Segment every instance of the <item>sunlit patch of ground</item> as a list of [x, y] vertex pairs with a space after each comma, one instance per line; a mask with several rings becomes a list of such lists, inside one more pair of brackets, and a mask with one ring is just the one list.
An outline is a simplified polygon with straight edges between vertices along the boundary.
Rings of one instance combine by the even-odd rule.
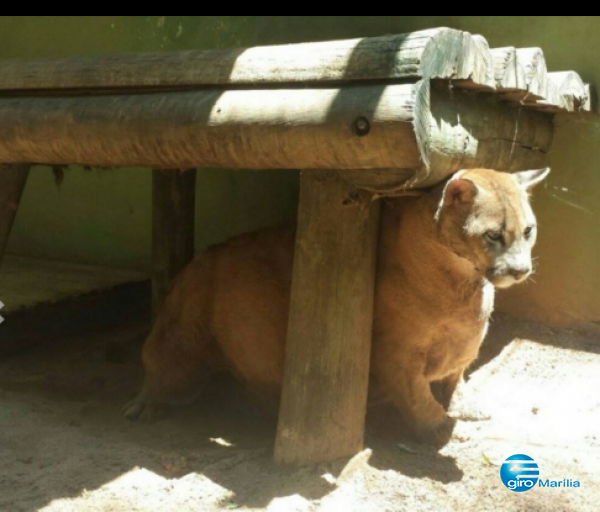
[[[93, 334], [0, 362], [0, 511], [183, 511], [241, 510], [298, 511], [372, 511], [597, 510], [600, 499], [600, 341], [570, 333], [501, 318], [495, 322], [477, 368], [464, 388], [463, 401], [492, 415], [489, 421], [459, 422], [453, 441], [439, 453], [417, 446], [383, 439], [370, 430], [367, 440], [368, 449], [351, 460], [306, 468], [284, 469], [271, 465], [271, 452], [275, 423], [247, 406], [244, 396], [225, 379], [215, 383], [198, 404], [176, 412], [157, 425], [142, 425], [123, 421], [118, 413], [123, 403], [134, 394], [142, 372], [128, 352], [114, 349], [139, 336], [145, 327], [132, 324], [113, 333]], [[500, 483], [499, 466], [507, 456], [518, 453], [530, 455], [539, 464], [541, 479], [580, 481], [581, 488], [536, 488], [524, 493], [512, 493]]]

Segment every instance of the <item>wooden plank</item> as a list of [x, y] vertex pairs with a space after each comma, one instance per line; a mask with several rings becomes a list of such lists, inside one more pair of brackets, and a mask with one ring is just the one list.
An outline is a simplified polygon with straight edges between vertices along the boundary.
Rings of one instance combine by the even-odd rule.
[[275, 461], [284, 464], [316, 463], [354, 455], [363, 447], [373, 312], [375, 268], [379, 210], [377, 202], [371, 201], [368, 194], [353, 196], [353, 187], [338, 179], [333, 172], [302, 172], [299, 214], [285, 361], [285, 372], [275, 452]]
[[168, 292], [173, 278], [193, 259], [195, 248], [194, 242], [195, 196], [196, 170], [191, 169], [184, 171], [158, 169], [153, 171], [152, 238], [152, 297], [153, 313], [156, 314]]
[[8, 243], [10, 234], [17, 212], [20, 201], [29, 173], [29, 164], [0, 165], [0, 266]]
[[134, 89], [178, 88], [221, 85], [243, 85], [301, 83], [325, 83], [370, 80], [389, 80], [430, 78], [465, 79], [477, 84], [493, 87], [488, 70], [482, 70], [477, 60], [482, 54], [481, 41], [475, 41], [468, 33], [447, 28], [438, 28], [412, 33], [369, 38], [238, 49], [220, 49], [166, 53], [120, 55], [42, 60], [15, 60], [0, 62], [0, 91], [64, 91], [68, 92]]

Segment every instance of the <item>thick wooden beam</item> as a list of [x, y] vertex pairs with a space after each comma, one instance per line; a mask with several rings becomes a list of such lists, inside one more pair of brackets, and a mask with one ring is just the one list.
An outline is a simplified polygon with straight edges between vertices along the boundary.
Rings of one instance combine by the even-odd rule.
[[0, 91], [10, 91], [47, 93], [66, 92], [74, 95], [78, 91], [86, 93], [128, 89], [134, 90], [197, 87], [197, 86], [332, 83], [367, 80], [386, 80], [436, 78], [463, 80], [486, 87], [493, 87], [493, 74], [487, 69], [482, 68], [480, 58], [485, 56], [487, 44], [465, 32], [446, 28], [437, 28], [418, 32], [380, 37], [240, 49], [220, 49], [152, 54], [120, 55], [32, 61], [18, 60], [0, 62]]
[[51, 164], [71, 164], [173, 168], [220, 167], [228, 168], [267, 169], [410, 170], [409, 188], [437, 183], [458, 169], [475, 166], [515, 170], [531, 168], [544, 164], [540, 157], [548, 150], [552, 132], [551, 115], [500, 102], [492, 95], [456, 90], [451, 82], [434, 81], [438, 85], [430, 88], [431, 81], [423, 80], [415, 84], [350, 86], [334, 89], [237, 90], [224, 92], [215, 90], [148, 94], [142, 95], [63, 98], [0, 98], [0, 162], [37, 162]]
[[353, 455], [362, 449], [367, 395], [373, 312], [375, 267], [378, 230], [378, 203], [371, 200], [367, 194], [360, 195], [333, 172], [302, 172], [298, 226], [286, 349], [284, 381], [275, 451], [275, 462], [286, 464], [315, 463]]
[[5, 164], [0, 166], [0, 266], [8, 243], [9, 237], [17, 212], [20, 201], [29, 173], [29, 165], [25, 164], [11, 165]]
[[414, 84], [384, 86], [376, 85], [335, 89], [300, 89], [225, 91], [216, 90], [119, 96], [61, 98], [0, 98], [0, 162], [32, 162], [54, 164], [78, 164], [104, 166], [136, 166], [171, 169], [178, 168], [217, 167], [251, 169], [322, 169], [419, 167], [420, 159], [412, 123], [414, 104]]
[[196, 170], [181, 171], [180, 170], [153, 170], [152, 239], [152, 296], [153, 312], [156, 314], [168, 291], [173, 278], [192, 260], [194, 253], [194, 230]]

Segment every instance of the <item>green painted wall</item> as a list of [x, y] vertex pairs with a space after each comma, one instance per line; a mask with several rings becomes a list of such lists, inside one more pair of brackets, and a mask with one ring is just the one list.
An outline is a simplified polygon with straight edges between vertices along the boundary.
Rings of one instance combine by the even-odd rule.
[[[55, 56], [239, 46], [379, 35], [439, 26], [450, 26], [485, 35], [492, 46], [542, 46], [551, 70], [575, 69], [587, 80], [600, 86], [600, 16], [284, 16], [216, 16], [22, 17], [0, 16], [0, 58]], [[553, 172], [547, 184], [535, 193], [535, 207], [539, 217], [540, 235], [537, 250], [540, 265], [535, 283], [506, 293], [500, 300], [501, 307], [521, 315], [554, 323], [580, 323], [600, 320], [600, 258], [597, 251], [600, 245], [600, 124], [594, 119], [560, 115], [556, 122], [556, 140], [550, 158]], [[150, 245], [150, 176], [147, 171], [130, 169], [110, 171], [68, 171], [62, 187], [58, 190], [48, 169], [35, 169], [27, 188], [10, 246], [13, 252], [132, 268], [148, 268]], [[294, 172], [201, 171], [198, 181], [198, 247], [202, 247], [237, 233], [294, 218], [298, 182]]]
[[[147, 169], [125, 169], [102, 171], [66, 170], [64, 181], [59, 189], [54, 183], [54, 177], [48, 168], [38, 167], [32, 171], [10, 241], [9, 251], [14, 253], [127, 268], [148, 269], [150, 264], [151, 176]], [[0, 58], [31, 58], [130, 52], [164, 51], [201, 48], [251, 46], [256, 44], [257, 17], [229, 16], [4, 16], [0, 18]], [[292, 220], [295, 214], [297, 199], [297, 173], [288, 171], [282, 172], [222, 171], [204, 170], [197, 175], [197, 244], [200, 249], [238, 233]]]

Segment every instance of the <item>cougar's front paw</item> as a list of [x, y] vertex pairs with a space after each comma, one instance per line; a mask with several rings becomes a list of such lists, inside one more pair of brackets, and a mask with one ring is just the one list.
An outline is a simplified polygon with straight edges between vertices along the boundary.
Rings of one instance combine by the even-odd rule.
[[122, 410], [122, 415], [127, 419], [133, 421], [153, 422], [164, 418], [167, 410], [163, 404], [151, 403], [136, 399], [128, 403]]
[[439, 424], [433, 427], [427, 427], [417, 432], [417, 437], [420, 442], [440, 448], [445, 445], [450, 441], [456, 422], [454, 418], [447, 417]]

